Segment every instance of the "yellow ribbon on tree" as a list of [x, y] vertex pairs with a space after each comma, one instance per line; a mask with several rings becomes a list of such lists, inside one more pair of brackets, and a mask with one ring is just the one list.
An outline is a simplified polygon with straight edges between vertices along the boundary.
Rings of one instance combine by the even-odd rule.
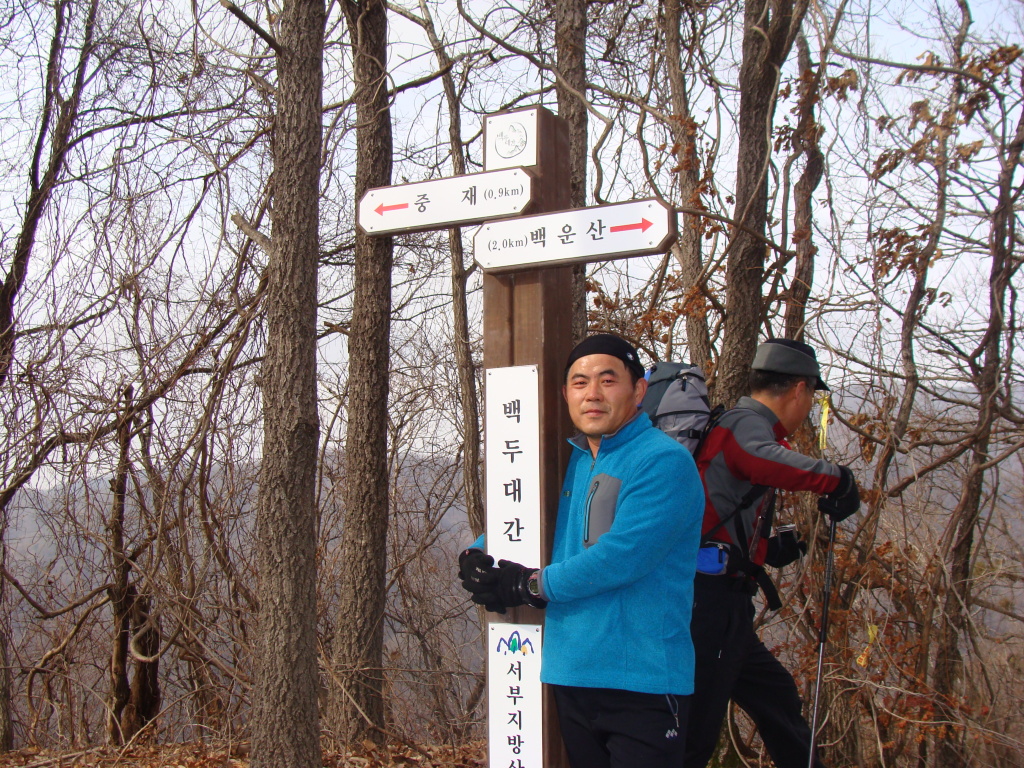
[[821, 395], [819, 402], [821, 409], [819, 428], [819, 450], [823, 453], [827, 450], [827, 436], [830, 413], [830, 400], [827, 392]]
[[857, 664], [863, 667], [867, 667], [870, 653], [873, 644], [877, 641], [879, 634], [879, 629], [877, 625], [873, 624], [868, 624], [868, 643], [856, 660]]

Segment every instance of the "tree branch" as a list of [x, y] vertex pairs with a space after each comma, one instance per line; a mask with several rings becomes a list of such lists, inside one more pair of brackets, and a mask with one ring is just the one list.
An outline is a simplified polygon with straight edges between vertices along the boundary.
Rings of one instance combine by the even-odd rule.
[[96, 595], [106, 591], [112, 585], [108, 583], [94, 589], [86, 595], [63, 608], [52, 610], [48, 609], [40, 603], [34, 600], [27, 590], [4, 566], [0, 564], [0, 576], [7, 580], [37, 612], [40, 619], [49, 619], [58, 617], [92, 600]]
[[243, 11], [229, 0], [220, 0], [221, 5], [248, 27], [257, 35], [266, 42], [268, 46], [274, 50], [276, 54], [280, 55], [283, 51], [275, 38], [261, 27]]
[[972, 601], [974, 606], [995, 612], [1024, 623], [1024, 616], [1009, 609], [1000, 607], [988, 601], [975, 597]]
[[271, 240], [252, 225], [239, 213], [234, 213], [231, 217], [232, 222], [237, 226], [239, 230], [265, 251], [269, 256], [271, 249]]

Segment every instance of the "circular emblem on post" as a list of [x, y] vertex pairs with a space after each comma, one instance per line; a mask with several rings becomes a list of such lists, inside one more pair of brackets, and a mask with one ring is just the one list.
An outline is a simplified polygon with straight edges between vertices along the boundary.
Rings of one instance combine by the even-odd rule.
[[499, 131], [495, 137], [494, 146], [498, 155], [505, 159], [510, 159], [521, 153], [525, 149], [528, 139], [528, 135], [524, 126], [520, 123], [510, 123]]

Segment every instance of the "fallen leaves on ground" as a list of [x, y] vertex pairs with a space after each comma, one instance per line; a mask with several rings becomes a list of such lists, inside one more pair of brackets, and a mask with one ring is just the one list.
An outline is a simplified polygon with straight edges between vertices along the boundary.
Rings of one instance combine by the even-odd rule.
[[[202, 743], [128, 746], [119, 748], [108, 746], [62, 751], [27, 748], [0, 754], [0, 768], [250, 768], [250, 750], [248, 742], [230, 743]], [[324, 768], [483, 768], [486, 764], [486, 743], [475, 742], [457, 747], [402, 744], [376, 745], [368, 741], [345, 750], [335, 752], [324, 747], [323, 762]]]

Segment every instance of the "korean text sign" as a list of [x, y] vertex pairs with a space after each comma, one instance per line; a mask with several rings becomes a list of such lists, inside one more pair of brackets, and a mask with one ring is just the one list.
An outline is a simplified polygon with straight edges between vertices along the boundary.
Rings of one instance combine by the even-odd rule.
[[542, 627], [538, 625], [491, 623], [488, 627], [488, 711], [489, 763], [492, 768], [543, 768], [543, 714], [540, 675]]
[[539, 567], [541, 563], [540, 514], [540, 483], [539, 382], [537, 365], [487, 369], [486, 373], [485, 408], [486, 500], [487, 552], [497, 560], [508, 559], [530, 567]]

